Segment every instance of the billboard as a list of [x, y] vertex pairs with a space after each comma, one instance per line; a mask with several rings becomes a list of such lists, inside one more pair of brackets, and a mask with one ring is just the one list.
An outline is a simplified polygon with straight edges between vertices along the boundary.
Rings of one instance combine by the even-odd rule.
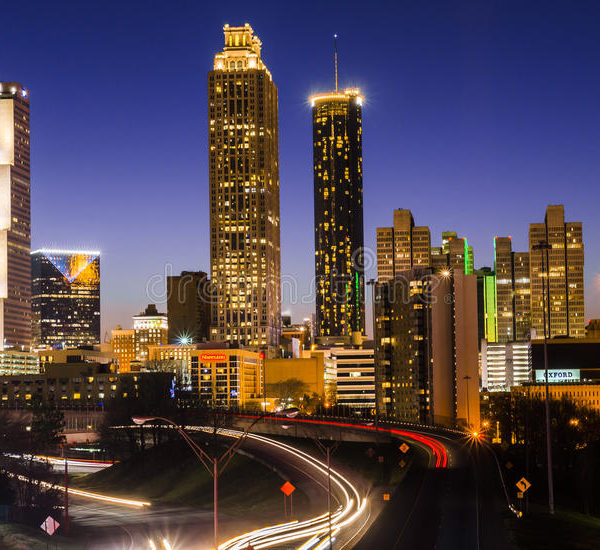
[[[580, 382], [581, 378], [579, 369], [548, 369], [548, 382], [551, 383], [574, 382]], [[539, 383], [545, 383], [545, 370], [540, 369], [536, 369], [535, 374], [535, 381]]]

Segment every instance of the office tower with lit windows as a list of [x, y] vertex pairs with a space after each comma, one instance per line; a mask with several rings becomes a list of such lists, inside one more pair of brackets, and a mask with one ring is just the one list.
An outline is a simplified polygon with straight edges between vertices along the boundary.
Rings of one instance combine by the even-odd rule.
[[508, 237], [495, 237], [494, 242], [496, 282], [497, 322], [497, 342], [503, 343], [507, 342], [528, 340], [530, 335], [531, 321], [531, 297], [529, 253], [512, 251], [512, 239]]
[[430, 267], [399, 272], [394, 279], [375, 285], [375, 357], [378, 410], [382, 413], [404, 421], [479, 428], [478, 322], [477, 315], [477, 279], [475, 275], [467, 275], [461, 270], [441, 274]]
[[433, 247], [431, 250], [431, 264], [437, 271], [450, 270], [462, 271], [466, 274], [474, 273], [474, 261], [473, 248], [468, 245], [467, 237], [459, 238], [456, 232], [447, 231], [442, 233], [442, 247]]
[[[549, 338], [558, 336], [585, 337], [584, 296], [584, 252], [582, 222], [565, 222], [563, 205], [551, 205], [547, 207], [544, 223], [529, 224], [529, 248], [531, 291], [531, 324], [539, 339], [544, 336], [544, 303], [546, 311], [546, 333]], [[538, 246], [542, 243], [546, 243], [551, 247], [547, 250]], [[543, 288], [547, 293], [544, 301]]]
[[480, 345], [483, 340], [493, 343], [497, 341], [497, 309], [496, 280], [495, 273], [490, 267], [484, 267], [474, 271], [477, 278], [477, 295], [478, 317], [478, 334]]
[[431, 248], [430, 229], [425, 226], [415, 226], [413, 215], [410, 210], [402, 209], [395, 209], [393, 217], [393, 227], [383, 227], [377, 228], [377, 282], [385, 282], [394, 277], [396, 273], [414, 268], [431, 266]]
[[16, 348], [29, 349], [31, 342], [31, 270], [30, 247], [31, 232], [30, 215], [30, 126], [29, 93], [22, 85], [14, 82], [0, 82], [0, 294], [0, 348]]
[[133, 317], [133, 325], [135, 345], [136, 360], [141, 362], [147, 360], [149, 356], [148, 346], [165, 345], [168, 343], [168, 319], [166, 314], [158, 312], [155, 304], [149, 304], [144, 311]]
[[359, 90], [349, 89], [338, 91], [336, 74], [336, 90], [312, 96], [314, 195], [315, 263], [316, 287], [316, 333], [318, 337], [340, 336], [349, 337], [355, 332], [365, 332], [364, 280], [363, 187], [362, 168], [362, 108], [363, 98]]
[[281, 302], [278, 120], [278, 90], [261, 56], [261, 42], [248, 23], [241, 27], [224, 26], [225, 48], [214, 56], [214, 69], [208, 73], [210, 225], [211, 259], [211, 279], [215, 290], [211, 339], [257, 347], [273, 347], [279, 345]]
[[168, 342], [174, 344], [188, 345], [209, 340], [210, 334], [211, 312], [212, 301], [211, 297], [210, 282], [205, 272], [182, 271], [180, 275], [167, 276], [167, 305], [168, 327]]
[[43, 249], [31, 252], [32, 296], [32, 337], [34, 347], [73, 347], [100, 343], [100, 252], [96, 251]]

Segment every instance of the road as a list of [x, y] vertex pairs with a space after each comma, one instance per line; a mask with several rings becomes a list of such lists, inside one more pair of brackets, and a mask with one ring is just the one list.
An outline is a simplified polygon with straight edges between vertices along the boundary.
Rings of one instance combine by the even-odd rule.
[[510, 513], [493, 456], [487, 447], [479, 445], [470, 450], [469, 445], [446, 439], [445, 444], [450, 456], [448, 468], [442, 469], [425, 468], [421, 459], [392, 496], [391, 500], [355, 549], [360, 550], [372, 550], [376, 548], [394, 549], [445, 550], [508, 550], [512, 548], [506, 536], [503, 524], [503, 516]]
[[[504, 535], [503, 516], [509, 512], [493, 455], [486, 447], [476, 446], [471, 451], [466, 444], [450, 436], [383, 426], [380, 431], [406, 441], [419, 449], [420, 456], [381, 513], [365, 534], [370, 512], [361, 485], [333, 472], [332, 528], [336, 550], [355, 548], [361, 550], [409, 548], [428, 550], [509, 550], [510, 546]], [[328, 549], [328, 523], [326, 499], [327, 474], [322, 461], [281, 442], [251, 433], [241, 449], [261, 462], [266, 463], [308, 495], [311, 510], [319, 510], [322, 515], [315, 517], [300, 516], [295, 523], [257, 528], [250, 520], [243, 522], [221, 515], [222, 533], [220, 550], [243, 550], [251, 543], [263, 548]], [[125, 541], [144, 541], [150, 536], [156, 538], [165, 537], [176, 544], [173, 548], [210, 548], [212, 513], [173, 507], [149, 507], [125, 513], [104, 503], [91, 504], [74, 497], [71, 510], [77, 523], [101, 541], [95, 548], [122, 548]], [[238, 437], [240, 432], [223, 429], [222, 437]], [[347, 426], [353, 429], [373, 430], [373, 425]], [[339, 422], [309, 421], [340, 426]]]
[[[388, 424], [381, 424], [378, 431], [400, 439], [420, 449], [420, 457], [367, 532], [355, 546], [356, 550], [393, 549], [454, 550], [508, 550], [512, 548], [507, 538], [503, 523], [506, 516], [511, 514], [493, 451], [479, 441], [459, 436], [459, 432], [433, 431], [414, 425], [403, 428]], [[372, 431], [376, 429], [373, 423], [358, 425], [337, 420], [294, 419], [285, 421], [358, 430]]]
[[[268, 465], [306, 494], [310, 503], [309, 509], [319, 511], [310, 513], [306, 510], [285, 521], [281, 512], [281, 521], [266, 527], [264, 518], [250, 518], [243, 520], [220, 514], [221, 550], [246, 549], [249, 543], [258, 544], [263, 548], [299, 548], [310, 540], [315, 549], [328, 544], [329, 522], [327, 511], [327, 469], [322, 460], [286, 444], [258, 435], [250, 434], [242, 446], [242, 451]], [[85, 540], [89, 549], [151, 548], [149, 540], [168, 540], [172, 548], [210, 548], [212, 540], [212, 513], [189, 508], [164, 506], [122, 507], [105, 502], [93, 501], [70, 493], [70, 512], [75, 528], [74, 534]], [[361, 487], [332, 468], [332, 507], [331, 524], [337, 549], [348, 547], [355, 534], [359, 532], [368, 518], [369, 508]], [[229, 439], [240, 436], [241, 432], [233, 430], [221, 430], [221, 437]], [[204, 429], [191, 427], [188, 431]], [[243, 487], [239, 496], [243, 500]]]

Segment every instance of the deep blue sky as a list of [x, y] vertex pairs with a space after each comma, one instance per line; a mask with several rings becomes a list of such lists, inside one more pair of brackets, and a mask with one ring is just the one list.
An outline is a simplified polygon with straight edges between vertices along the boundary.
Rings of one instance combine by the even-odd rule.
[[[209, 269], [206, 75], [214, 54], [222, 48], [222, 25], [251, 23], [263, 42], [263, 56], [279, 88], [282, 245], [282, 272], [299, 280], [300, 295], [308, 291], [313, 272], [311, 112], [306, 100], [310, 93], [332, 87], [332, 34], [339, 33], [340, 84], [358, 86], [364, 90], [364, 189], [366, 246], [375, 247], [375, 227], [391, 224], [393, 208], [411, 208], [418, 224], [430, 225], [435, 245], [442, 230], [456, 230], [474, 246], [476, 267], [492, 263], [494, 235], [512, 235], [516, 249], [526, 249], [528, 223], [542, 220], [547, 203], [564, 203], [568, 220], [584, 221], [587, 317], [600, 316], [600, 247], [597, 236], [600, 232], [600, 3], [592, 1], [474, 0], [421, 0], [390, 2], [345, 2], [57, 1], [3, 2], [0, 20], [0, 80], [18, 80], [31, 89], [32, 127], [32, 246], [94, 247], [102, 250], [102, 330], [124, 324], [147, 303], [146, 282], [172, 264], [172, 270]], [[288, 307], [298, 319], [313, 309], [310, 304]]]

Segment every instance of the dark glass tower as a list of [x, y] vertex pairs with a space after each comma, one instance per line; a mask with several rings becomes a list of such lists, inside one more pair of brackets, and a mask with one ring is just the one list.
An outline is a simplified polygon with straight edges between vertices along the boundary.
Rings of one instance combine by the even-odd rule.
[[315, 237], [316, 311], [316, 335], [320, 337], [335, 336], [348, 336], [357, 331], [364, 333], [364, 265], [362, 151], [362, 97], [359, 90], [349, 89], [317, 95], [311, 98], [313, 118], [314, 195]]
[[95, 344], [100, 343], [100, 253], [86, 251], [39, 250], [31, 253], [32, 279], [32, 326], [33, 346], [38, 347], [54, 346], [67, 347]]

